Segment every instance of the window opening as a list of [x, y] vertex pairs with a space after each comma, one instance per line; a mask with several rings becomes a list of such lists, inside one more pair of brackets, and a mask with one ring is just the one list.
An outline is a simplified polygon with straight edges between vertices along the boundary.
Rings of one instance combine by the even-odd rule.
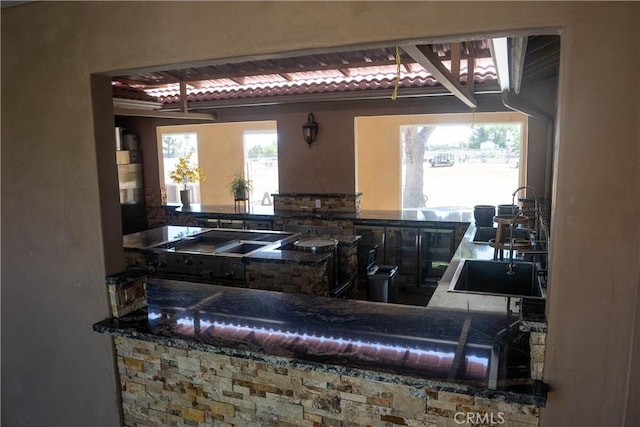
[[244, 145], [245, 174], [252, 182], [249, 204], [253, 207], [268, 206], [272, 206], [272, 200], [271, 195], [278, 192], [278, 155], [277, 132], [273, 131], [245, 131], [243, 135]]
[[[162, 135], [162, 152], [163, 158], [164, 180], [167, 196], [167, 203], [180, 203], [180, 197], [179, 193], [183, 188], [183, 184], [176, 183], [171, 179], [170, 174], [175, 167], [180, 157], [184, 157], [190, 154], [190, 164], [198, 164], [198, 148], [197, 133], [189, 133], [170, 133]], [[196, 203], [200, 203], [200, 183], [188, 183], [188, 188], [192, 188], [192, 202]]]
[[400, 131], [402, 157], [401, 192], [403, 209], [432, 208], [436, 209], [467, 210], [478, 204], [498, 205], [510, 202], [509, 196], [519, 184], [519, 172], [522, 125], [518, 123], [486, 123], [478, 124], [465, 123], [452, 125], [421, 125], [401, 126]]

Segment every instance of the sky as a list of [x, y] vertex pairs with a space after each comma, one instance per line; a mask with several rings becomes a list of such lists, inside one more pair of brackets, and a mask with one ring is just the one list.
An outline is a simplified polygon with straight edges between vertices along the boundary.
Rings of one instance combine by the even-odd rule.
[[472, 131], [470, 123], [469, 125], [438, 125], [433, 133], [430, 137], [427, 143], [428, 146], [445, 145], [458, 146], [459, 141], [466, 141], [470, 138]]

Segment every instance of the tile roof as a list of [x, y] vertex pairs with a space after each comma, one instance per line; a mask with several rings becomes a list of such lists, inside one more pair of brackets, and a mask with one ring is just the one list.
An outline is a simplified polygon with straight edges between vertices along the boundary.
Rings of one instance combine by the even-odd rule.
[[127, 84], [116, 81], [112, 81], [112, 88], [113, 98], [127, 99], [132, 100], [142, 101], [157, 102], [157, 98], [145, 92], [144, 90], [127, 85]]
[[[196, 102], [259, 98], [292, 95], [300, 95], [371, 91], [394, 88], [397, 80], [397, 67], [389, 65], [371, 67], [349, 68], [348, 75], [337, 69], [321, 70], [290, 73], [286, 75], [274, 74], [243, 77], [240, 84], [236, 79], [225, 78], [201, 81], [187, 85], [187, 97], [189, 102]], [[401, 67], [399, 89], [413, 88], [436, 87], [441, 85], [433, 76], [418, 64], [414, 63]], [[174, 83], [143, 90], [154, 99], [165, 104], [179, 103], [180, 99], [180, 91], [179, 84]], [[474, 83], [479, 84], [496, 81], [497, 77], [495, 68], [490, 58], [479, 58], [474, 71]], [[460, 71], [460, 82], [467, 84], [468, 74], [465, 60]]]

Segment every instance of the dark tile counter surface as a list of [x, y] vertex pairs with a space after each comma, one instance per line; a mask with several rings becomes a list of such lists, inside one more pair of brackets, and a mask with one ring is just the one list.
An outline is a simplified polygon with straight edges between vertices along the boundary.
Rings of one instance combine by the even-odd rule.
[[[305, 251], [295, 250], [292, 243], [283, 248], [278, 248], [266, 249], [245, 257], [245, 262], [249, 263], [253, 261], [279, 263], [289, 263], [291, 262], [305, 264], [313, 264], [321, 262], [330, 257], [330, 253], [316, 253]], [[323, 234], [310, 236], [306, 234], [301, 234], [299, 239], [312, 238], [320, 238], [333, 239], [337, 241], [339, 245], [354, 246], [361, 240], [361, 236], [353, 235], [339, 235]]]
[[243, 257], [244, 262], [248, 263], [255, 262], [282, 263], [292, 263], [306, 265], [314, 265], [325, 261], [331, 257], [331, 253], [314, 253], [291, 250], [269, 249], [265, 249]]
[[263, 219], [269, 220], [273, 218], [273, 206], [249, 206], [248, 212], [239, 212], [234, 205], [215, 205], [193, 204], [186, 206], [176, 204], [174, 205], [167, 205], [166, 208], [181, 213], [201, 217], [211, 216], [212, 215], [218, 218], [233, 219], [254, 219], [258, 220]]
[[357, 212], [327, 212], [310, 209], [306, 211], [291, 211], [281, 210], [274, 213], [273, 206], [251, 206], [248, 212], [237, 212], [233, 205], [207, 205], [193, 204], [186, 208], [176, 205], [169, 205], [166, 209], [172, 209], [180, 213], [201, 217], [214, 216], [219, 218], [234, 219], [252, 219], [256, 220], [267, 219], [272, 219], [276, 217], [296, 218], [335, 219], [352, 220], [360, 222], [382, 222], [388, 224], [398, 223], [405, 224], [415, 222], [418, 226], [427, 223], [449, 224], [468, 223], [473, 221], [473, 213], [472, 209], [456, 207], [431, 208], [427, 207], [414, 210], [364, 210]]
[[[183, 238], [192, 237], [205, 232], [219, 230], [217, 229], [189, 226], [164, 226], [127, 235], [123, 236], [123, 246], [126, 250], [141, 251], [148, 250], [159, 245], [166, 245], [179, 240]], [[263, 250], [258, 251], [243, 257], [246, 262], [256, 261], [282, 263], [295, 263], [312, 265], [323, 262], [332, 255], [328, 253], [315, 253], [293, 250], [293, 244], [286, 247], [280, 248], [276, 248], [269, 246]], [[356, 244], [360, 240], [360, 236], [350, 235], [315, 235], [312, 237], [323, 237], [337, 240], [339, 245], [346, 245], [351, 246]], [[300, 238], [308, 238], [309, 236], [301, 234]]]
[[279, 365], [311, 365], [315, 369], [390, 382], [503, 399], [513, 402], [544, 406], [546, 399], [546, 388], [544, 384], [529, 379], [529, 352], [528, 335], [511, 326], [517, 319], [503, 315], [453, 310], [441, 310], [353, 300], [336, 299], [155, 279], [147, 279], [148, 307], [121, 318], [110, 318], [93, 325], [96, 331], [169, 345], [265, 361]]

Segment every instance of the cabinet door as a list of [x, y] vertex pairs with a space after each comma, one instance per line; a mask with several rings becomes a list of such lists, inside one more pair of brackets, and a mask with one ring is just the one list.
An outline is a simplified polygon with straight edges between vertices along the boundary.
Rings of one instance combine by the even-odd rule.
[[246, 229], [257, 230], [273, 230], [273, 221], [267, 220], [245, 220], [245, 227]]
[[400, 285], [405, 285], [418, 286], [420, 277], [419, 248], [420, 229], [416, 228], [400, 227], [386, 227], [386, 264], [398, 267], [398, 273], [395, 281]]
[[455, 250], [454, 241], [454, 229], [449, 229], [432, 228], [434, 229], [421, 229], [420, 236], [421, 282], [431, 279], [436, 280], [440, 278], [448, 266]]
[[200, 225], [203, 227], [210, 228], [220, 228], [220, 226], [218, 218], [205, 218], [200, 221], [202, 221]]
[[221, 219], [219, 220], [220, 228], [237, 229], [244, 229], [244, 220], [225, 219]]

